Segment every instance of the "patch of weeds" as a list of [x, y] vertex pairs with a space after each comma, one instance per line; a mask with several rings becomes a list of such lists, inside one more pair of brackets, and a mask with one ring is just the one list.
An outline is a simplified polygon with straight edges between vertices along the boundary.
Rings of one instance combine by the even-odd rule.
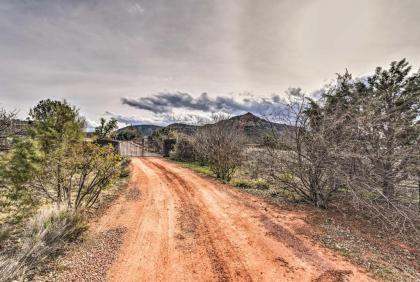
[[341, 253], [339, 254], [345, 257], [352, 258], [356, 255], [352, 254], [350, 250], [346, 249], [343, 248], [343, 249], [338, 248], [338, 252]]
[[254, 189], [259, 189], [266, 190], [270, 188], [270, 186], [268, 182], [262, 179], [257, 179], [253, 181], [253, 185]]
[[379, 267], [374, 270], [374, 274], [383, 279], [386, 280], [390, 281], [391, 280], [395, 277], [396, 274], [390, 268], [386, 267]]
[[196, 162], [185, 162], [175, 161], [178, 163], [183, 166], [199, 173], [207, 175], [213, 177], [215, 177], [215, 174], [211, 171], [209, 166], [202, 165]]
[[63, 272], [67, 270], [68, 270], [68, 266], [63, 263], [60, 261], [58, 262], [54, 265], [54, 269], [58, 272]]
[[251, 181], [244, 179], [233, 179], [232, 181], [231, 179], [231, 184], [234, 186], [239, 188], [250, 189], [252, 188], [252, 184]]
[[124, 178], [129, 176], [130, 174], [129, 163], [130, 165], [131, 160], [128, 158], [126, 157], [121, 161], [121, 165], [120, 178]]
[[11, 233], [10, 229], [1, 225], [0, 228], [0, 246], [10, 237], [10, 233]]
[[268, 182], [262, 179], [249, 180], [245, 179], [237, 179], [235, 178], [229, 183], [236, 187], [240, 188], [249, 189], [266, 190], [270, 188], [270, 186]]
[[76, 240], [87, 228], [84, 218], [79, 214], [68, 210], [56, 208], [44, 208], [35, 216], [30, 220], [25, 230], [21, 239], [22, 243], [20, 247], [13, 253], [2, 254], [0, 257], [0, 281], [9, 281], [30, 279], [38, 271], [42, 270], [49, 261], [63, 251], [67, 243]]
[[281, 195], [286, 201], [293, 203], [303, 203], [304, 201], [304, 199], [296, 193], [292, 191], [289, 191], [285, 189], [281, 189], [280, 191]]

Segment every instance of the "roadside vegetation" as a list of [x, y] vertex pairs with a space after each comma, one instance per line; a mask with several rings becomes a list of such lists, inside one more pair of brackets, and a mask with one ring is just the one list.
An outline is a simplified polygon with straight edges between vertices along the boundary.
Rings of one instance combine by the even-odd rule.
[[[324, 240], [327, 246], [345, 253], [347, 257], [361, 264], [382, 278], [395, 280], [400, 270], [415, 276], [419, 267], [412, 259], [416, 260], [419, 238], [420, 149], [419, 145], [420, 127], [420, 72], [413, 72], [406, 60], [391, 63], [388, 69], [377, 68], [372, 75], [361, 78], [353, 78], [349, 72], [338, 74], [335, 81], [320, 91], [316, 99], [305, 94], [299, 89], [290, 89], [286, 106], [270, 116], [271, 121], [284, 124], [281, 130], [273, 130], [272, 134], [266, 134], [260, 143], [247, 141], [240, 127], [235, 126], [225, 127], [228, 116], [216, 116], [213, 124], [201, 126], [192, 134], [187, 135], [179, 134], [171, 155], [173, 159], [186, 163], [192, 169], [217, 178], [240, 188], [265, 197], [276, 203], [299, 203], [302, 208], [314, 207], [318, 216], [312, 220], [320, 223], [320, 227], [330, 240]], [[346, 241], [349, 245], [347, 249], [342, 249], [343, 238], [333, 232], [341, 225], [330, 223], [339, 218], [343, 221], [341, 235], [353, 227], [348, 218], [362, 222], [369, 226], [358, 240]], [[361, 250], [355, 242], [365, 240], [363, 244], [379, 246], [374, 255], [369, 248]], [[374, 257], [381, 262], [371, 263]], [[342, 216], [332, 216], [334, 211]], [[367, 233], [372, 240], [366, 240]]]
[[[206, 125], [198, 129], [192, 137], [191, 140], [193, 150], [199, 162], [208, 165], [210, 169], [215, 175], [216, 177], [226, 181], [230, 180], [238, 167], [243, 163], [243, 147], [245, 143], [245, 138], [238, 129], [226, 126], [221, 122], [228, 119], [228, 116], [221, 114], [218, 115], [213, 115], [214, 124], [210, 125]], [[184, 148], [180, 148], [180, 142], [176, 147], [175, 151], [183, 149], [184, 151], [188, 151], [188, 146], [184, 145]]]
[[362, 80], [353, 79], [348, 72], [338, 76], [335, 83], [323, 90], [321, 98], [316, 101], [307, 97], [298, 90], [291, 90], [290, 95], [289, 110], [280, 117], [283, 121], [289, 120], [291, 126], [271, 144], [267, 147], [266, 164], [270, 163], [269, 179], [284, 189], [297, 194], [305, 201], [321, 208], [327, 208], [331, 204], [343, 201], [364, 212], [371, 219], [381, 224], [383, 228], [393, 229], [408, 235], [418, 234], [418, 228], [419, 148], [420, 125], [419, 121], [420, 83], [420, 72], [410, 74], [411, 69], [406, 60], [393, 62], [388, 70], [377, 68], [374, 74]]
[[[36, 273], [43, 270], [47, 262], [63, 251], [68, 243], [78, 239], [87, 228], [86, 214], [100, 203], [104, 191], [113, 186], [122, 175], [127, 175], [126, 164], [111, 145], [101, 146], [94, 142], [84, 140], [85, 121], [76, 108], [64, 101], [53, 101], [48, 99], [39, 102], [29, 113], [29, 120], [24, 134], [17, 134], [15, 115], [2, 110], [0, 117], [0, 136], [6, 145], [0, 156], [0, 224], [0, 281], [7, 281], [29, 279]], [[105, 138], [115, 127], [115, 121], [106, 122], [102, 120], [96, 131], [97, 138]]]
[[[288, 125], [271, 135], [267, 135], [260, 144], [248, 144], [240, 128], [224, 126], [228, 116], [220, 115], [214, 116], [214, 123], [200, 127], [191, 135], [178, 135], [171, 156], [177, 160], [197, 163], [207, 167], [216, 177], [228, 182], [236, 175], [247, 173], [250, 175], [250, 183], [263, 180], [280, 190], [286, 191], [302, 201], [319, 208], [325, 209], [339, 202], [345, 202], [364, 212], [387, 228], [393, 228], [409, 234], [418, 233], [419, 146], [420, 126], [419, 121], [420, 73], [409, 74], [411, 69], [406, 61], [393, 62], [388, 70], [378, 68], [373, 75], [363, 79], [353, 79], [349, 73], [338, 75], [336, 81], [321, 91], [321, 98], [316, 100], [306, 95], [299, 89], [290, 89], [287, 107], [275, 115], [276, 120]], [[237, 181], [239, 186], [247, 187], [246, 180]]]
[[[353, 78], [350, 73], [338, 74], [335, 81], [321, 90], [316, 98], [306, 94], [300, 89], [290, 89], [283, 107], [269, 116], [271, 123], [249, 113], [232, 119], [228, 114], [214, 114], [210, 124], [198, 125], [173, 124], [167, 127], [158, 129], [148, 136], [148, 147], [171, 158], [186, 167], [287, 207], [310, 210], [308, 220], [319, 232], [308, 235], [384, 279], [393, 280], [405, 280], [405, 274], [415, 277], [418, 273], [420, 186], [420, 72], [413, 72], [406, 60], [391, 63], [388, 69], [377, 68], [373, 74], [362, 78]], [[117, 121], [101, 119], [92, 139], [85, 138], [85, 121], [76, 108], [65, 101], [48, 100], [41, 101], [30, 110], [28, 121], [16, 120], [16, 113], [0, 109], [0, 281], [29, 280], [44, 269], [48, 262], [65, 250], [67, 244], [78, 239], [88, 227], [86, 218], [129, 173], [129, 160], [122, 158], [113, 146], [115, 139], [145, 142], [138, 127], [131, 126], [116, 131]]]

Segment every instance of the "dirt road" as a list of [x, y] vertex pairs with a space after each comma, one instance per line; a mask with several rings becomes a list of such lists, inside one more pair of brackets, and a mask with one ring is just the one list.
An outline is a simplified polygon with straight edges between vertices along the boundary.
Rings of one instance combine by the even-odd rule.
[[133, 171], [129, 189], [132, 196], [121, 197], [93, 227], [97, 231], [102, 231], [122, 225], [126, 230], [119, 253], [107, 273], [107, 280], [114, 281], [348, 281], [371, 281], [366, 273], [301, 235], [302, 230], [307, 227], [303, 220], [304, 214], [278, 209], [253, 196], [243, 193], [209, 178], [201, 176], [176, 164], [157, 158], [133, 158], [131, 165]]

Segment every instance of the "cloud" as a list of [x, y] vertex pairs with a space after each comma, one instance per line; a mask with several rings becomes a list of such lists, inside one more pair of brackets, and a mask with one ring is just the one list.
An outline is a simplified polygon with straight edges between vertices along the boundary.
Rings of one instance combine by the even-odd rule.
[[146, 110], [157, 114], [168, 113], [172, 113], [174, 109], [180, 109], [195, 110], [203, 112], [214, 112], [223, 111], [235, 114], [242, 112], [251, 112], [257, 114], [267, 114], [272, 113], [283, 107], [284, 102], [277, 94], [269, 98], [259, 98], [247, 97], [237, 98], [226, 96], [218, 96], [214, 98], [209, 97], [207, 93], [203, 93], [197, 98], [195, 98], [188, 93], [182, 92], [162, 92], [150, 97], [142, 97], [137, 99], [123, 98], [121, 99], [122, 103], [138, 109]]
[[113, 118], [117, 120], [120, 125], [125, 126], [129, 125], [146, 124], [155, 124], [156, 122], [156, 120], [152, 119], [143, 119], [137, 118], [133, 116], [126, 116], [114, 113], [110, 111], [106, 111], [105, 114], [111, 118]]
[[135, 3], [129, 8], [129, 12], [133, 14], [142, 14], [146, 11], [145, 10], [139, 3]]
[[161, 119], [164, 124], [179, 123], [193, 124], [194, 125], [209, 123], [211, 120], [207, 116], [192, 114], [170, 114], [164, 113], [166, 114], [160, 114], [156, 116]]
[[88, 119], [84, 119], [86, 120], [86, 130], [87, 132], [91, 132], [95, 130], [95, 127], [99, 126], [98, 122]]
[[95, 127], [99, 126], [99, 123], [93, 120], [88, 119], [84, 119], [86, 120], [86, 126], [89, 127]]
[[173, 114], [165, 113], [155, 114], [152, 118], [148, 119], [144, 119], [137, 118], [133, 116], [128, 116], [117, 114], [106, 110], [105, 114], [111, 118], [113, 118], [117, 120], [120, 126], [124, 126], [142, 124], [149, 124], [160, 125], [165, 126], [172, 123], [202, 124], [208, 122], [209, 120], [207, 117], [199, 115], [191, 114]]
[[[50, 0], [34, 1], [0, 0], [0, 89], [2, 106], [10, 110], [20, 108], [19, 118], [25, 118], [28, 111], [38, 101], [45, 98], [66, 99], [84, 110], [89, 118], [98, 120], [106, 109], [129, 116], [137, 116], [136, 108], [119, 103], [121, 97], [141, 97], [135, 94], [177, 89], [197, 94], [207, 90], [212, 102], [217, 102], [212, 93], [237, 93], [248, 90], [257, 93], [280, 93], [291, 85], [297, 85], [308, 91], [322, 87], [334, 74], [347, 68], [356, 75], [371, 73], [377, 65], [385, 66], [392, 60], [406, 57], [418, 68], [420, 60], [420, 35], [418, 24], [419, 0], [398, 1], [348, 1], [324, 0], [312, 1], [274, 0], [261, 1], [185, 0], [146, 1], [142, 0], [104, 0], [62, 1]], [[149, 118], [155, 110], [153, 108], [138, 117]], [[243, 99], [232, 98], [242, 109]], [[220, 103], [232, 102], [223, 100], [223, 94]], [[330, 40], [334, 34], [334, 45]]]

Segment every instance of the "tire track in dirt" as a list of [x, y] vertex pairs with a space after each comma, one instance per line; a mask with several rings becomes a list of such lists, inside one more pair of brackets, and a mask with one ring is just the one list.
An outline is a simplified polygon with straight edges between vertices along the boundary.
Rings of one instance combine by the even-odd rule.
[[[244, 205], [252, 211], [255, 211], [253, 217], [259, 219], [259, 220], [267, 231], [267, 235], [271, 236], [288, 246], [292, 249], [296, 256], [306, 260], [308, 262], [321, 266], [326, 269], [334, 269], [333, 265], [309, 249], [304, 242], [292, 233], [290, 229], [282, 225], [276, 223], [275, 220], [280, 217], [276, 212], [269, 208], [264, 204], [262, 209], [261, 205], [256, 205], [252, 198], [247, 195], [237, 193], [232, 189], [226, 185], [221, 184], [225, 188], [223, 192], [231, 196], [230, 201], [238, 205]], [[225, 197], [212, 185], [208, 188], [213, 190], [215, 196], [219, 201], [223, 201]], [[240, 223], [250, 231], [249, 227], [244, 220], [239, 219]]]
[[130, 194], [121, 196], [117, 201], [91, 228], [95, 232], [101, 232], [120, 226], [125, 228], [121, 246], [114, 261], [107, 271], [107, 281], [316, 281], [368, 281], [372, 280], [354, 266], [334, 256], [326, 250], [316, 246], [295, 232], [296, 225], [304, 224], [300, 212], [290, 212], [272, 208], [259, 198], [243, 193], [160, 158], [133, 158], [130, 167], [132, 172], [130, 177], [129, 188]]
[[[162, 271], [162, 269], [168, 269], [168, 265], [171, 260], [169, 257], [171, 252], [170, 238], [174, 237], [170, 234], [173, 229], [169, 220], [173, 218], [169, 216], [170, 210], [174, 208], [173, 198], [166, 188], [161, 185], [159, 178], [152, 170], [147, 170], [143, 163], [137, 159], [132, 159], [132, 170], [133, 174], [132, 179], [133, 188], [139, 189], [141, 195], [140, 201], [133, 203], [134, 208], [127, 202], [122, 206], [119, 220], [123, 221], [128, 228], [127, 236], [126, 236], [118, 258], [108, 272], [107, 280], [114, 281], [140, 281], [153, 280], [166, 281], [170, 279], [167, 275], [168, 271]], [[112, 222], [116, 220], [111, 217], [107, 219]]]
[[[214, 218], [203, 210], [199, 208], [199, 200], [195, 197], [194, 188], [180, 177], [168, 170], [162, 165], [149, 161], [145, 161], [146, 164], [157, 168], [161, 174], [172, 186], [183, 203], [181, 218], [179, 223], [181, 227], [187, 223], [193, 222], [192, 227], [197, 230], [196, 241], [200, 246], [204, 246], [211, 263], [215, 275], [218, 281], [231, 281], [233, 276], [240, 276], [242, 281], [253, 281], [242, 264], [240, 264], [240, 260], [236, 253], [233, 252], [233, 247], [222, 232], [218, 229], [218, 225]], [[233, 261], [235, 269], [229, 270], [227, 260]], [[178, 188], [180, 184], [182, 190]], [[196, 219], [200, 219], [199, 223]], [[217, 248], [215, 241], [217, 240]], [[224, 244], [223, 248], [220, 247]]]
[[[199, 205], [201, 215], [209, 213], [208, 219], [213, 224], [222, 226], [223, 233], [229, 234], [231, 241], [240, 240], [240, 233], [246, 233], [250, 239], [249, 244], [255, 247], [254, 251], [264, 250], [266, 258], [266, 267], [259, 264], [265, 272], [267, 267], [278, 268], [273, 272], [284, 275], [282, 281], [308, 281], [319, 278], [321, 282], [326, 273], [343, 273], [337, 281], [347, 278], [356, 281], [366, 281], [371, 279], [349, 263], [337, 262], [336, 258], [325, 250], [321, 250], [316, 246], [311, 245], [307, 240], [295, 234], [287, 227], [279, 224], [279, 220], [286, 219], [285, 223], [296, 221], [295, 216], [288, 216], [280, 215], [274, 210], [269, 208], [259, 200], [255, 200], [254, 196], [246, 195], [214, 181], [210, 181], [204, 177], [191, 172], [172, 163], [159, 159], [148, 159], [147, 163], [165, 172], [167, 178], [174, 179], [182, 184], [183, 189], [177, 193], [189, 193]], [[272, 281], [279, 281], [280, 277], [276, 278], [265, 274], [260, 276], [255, 272], [247, 273], [248, 279], [239, 279], [231, 275], [229, 279], [245, 281], [251, 280]], [[248, 246], [240, 245], [239, 252], [233, 256], [243, 261], [248, 254], [254, 250]], [[212, 198], [221, 205], [234, 206], [235, 209], [229, 209], [213, 206], [209, 198]], [[214, 214], [225, 213], [228, 219], [224, 226], [224, 218], [215, 218]], [[238, 213], [236, 208], [242, 209], [243, 213], [250, 216], [245, 218]], [[255, 267], [252, 261], [241, 265], [247, 267]], [[282, 247], [276, 248], [275, 243], [269, 237], [280, 243]], [[263, 229], [256, 235], [257, 225]], [[254, 260], [260, 260], [262, 257], [255, 256]], [[230, 243], [232, 250], [239, 249], [235, 247]], [[298, 217], [299, 224], [305, 223]], [[250, 218], [256, 219], [250, 222]], [[272, 262], [278, 264], [273, 266]], [[247, 246], [247, 251], [243, 252]], [[232, 266], [228, 264], [228, 268]]]

